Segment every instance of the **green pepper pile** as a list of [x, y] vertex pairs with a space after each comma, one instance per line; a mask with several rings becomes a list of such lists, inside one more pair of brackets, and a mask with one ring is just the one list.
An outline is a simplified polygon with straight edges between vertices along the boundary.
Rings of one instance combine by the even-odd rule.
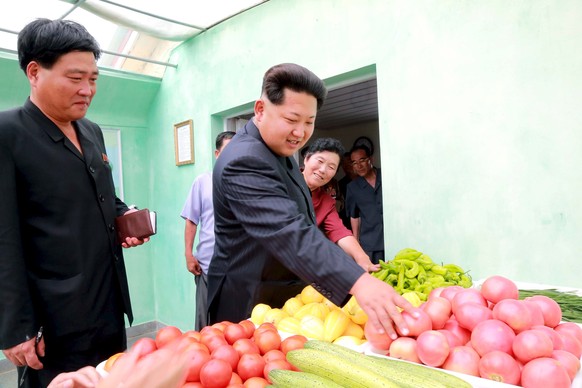
[[429, 294], [434, 288], [456, 285], [466, 288], [472, 287], [472, 280], [469, 274], [459, 266], [455, 264], [445, 264], [441, 265], [437, 264], [426, 254], [410, 248], [405, 248], [397, 253], [392, 261], [386, 261], [380, 260], [380, 270], [371, 274], [375, 277], [391, 285], [395, 290], [401, 294], [408, 292], [415, 292], [422, 301], [426, 301]]

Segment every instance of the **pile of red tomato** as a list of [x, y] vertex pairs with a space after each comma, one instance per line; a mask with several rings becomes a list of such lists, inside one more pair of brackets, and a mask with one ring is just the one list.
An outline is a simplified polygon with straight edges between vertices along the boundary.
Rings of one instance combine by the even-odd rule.
[[405, 336], [399, 332], [400, 337], [393, 341], [385, 334], [379, 334], [367, 324], [365, 330], [366, 338], [374, 349], [392, 357], [506, 383], [531, 388], [561, 387], [568, 388], [580, 369], [582, 352], [582, 328], [575, 323], [561, 322], [562, 313], [558, 303], [541, 294], [518, 301], [518, 289], [514, 282], [501, 276], [492, 276], [484, 281], [480, 289], [452, 286], [433, 290], [426, 302], [417, 309], [418, 318], [404, 311], [402, 315], [411, 332]]
[[148, 349], [145, 354], [150, 353], [162, 348], [170, 348], [177, 352], [187, 352], [189, 359], [186, 381], [182, 388], [238, 388], [242, 387], [251, 388], [261, 388], [269, 385], [268, 372], [273, 369], [292, 369], [292, 365], [286, 361], [286, 353], [291, 350], [301, 348], [308, 339], [301, 335], [295, 335], [282, 339], [275, 326], [269, 322], [256, 327], [251, 321], [245, 320], [238, 323], [224, 322], [205, 327], [199, 331], [189, 331], [183, 332], [175, 326], [167, 326], [162, 328], [157, 332], [155, 340], [150, 338], [141, 338], [133, 346], [141, 342], [147, 342], [144, 347]]

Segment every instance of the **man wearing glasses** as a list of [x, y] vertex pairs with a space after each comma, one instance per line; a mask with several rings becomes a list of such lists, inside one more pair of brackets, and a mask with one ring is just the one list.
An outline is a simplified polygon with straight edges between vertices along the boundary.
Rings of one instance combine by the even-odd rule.
[[346, 211], [350, 218], [353, 234], [374, 264], [378, 264], [379, 260], [384, 258], [383, 219], [381, 177], [380, 170], [374, 167], [369, 148], [363, 145], [355, 145], [350, 152], [350, 156], [353, 169], [357, 176], [354, 180], [347, 185], [346, 202]]

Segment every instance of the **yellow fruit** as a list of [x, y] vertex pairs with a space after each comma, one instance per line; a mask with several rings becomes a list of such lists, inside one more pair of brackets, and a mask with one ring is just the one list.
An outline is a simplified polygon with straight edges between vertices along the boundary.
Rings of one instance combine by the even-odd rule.
[[301, 319], [307, 315], [311, 315], [317, 317], [323, 321], [325, 317], [329, 312], [329, 309], [325, 305], [321, 303], [314, 302], [306, 304], [297, 311], [294, 315], [295, 318]]
[[285, 302], [285, 303], [282, 309], [290, 316], [294, 316], [295, 314], [300, 308], [304, 306], [304, 304], [298, 299], [294, 297], [289, 299]]
[[308, 338], [312, 339], [316, 339], [323, 340], [324, 336], [324, 322], [320, 318], [308, 315], [301, 319], [300, 324], [300, 334]]
[[327, 314], [324, 321], [324, 340], [331, 342], [342, 335], [348, 326], [351, 321], [345, 313], [338, 309], [334, 309]]
[[340, 307], [339, 307], [329, 300], [330, 299], [324, 298], [322, 302], [322, 303], [328, 307], [330, 311], [334, 310], [335, 309], [340, 309]]
[[277, 308], [273, 308], [269, 310], [264, 314], [264, 316], [263, 323], [268, 322], [272, 323], [276, 325], [284, 318], [289, 316], [286, 312], [281, 309]]
[[250, 319], [254, 324], [258, 326], [264, 322], [264, 317], [267, 311], [271, 310], [271, 308], [268, 304], [258, 303], [260, 304], [255, 305], [251, 313], [251, 315]]
[[109, 357], [105, 363], [103, 367], [103, 369], [107, 372], [109, 372], [115, 363], [124, 353], [122, 352], [118, 353], [116, 353]]
[[321, 294], [310, 285], [308, 285], [302, 290], [301, 295], [302, 302], [305, 304], [316, 302], [318, 303], [323, 301], [324, 298], [322, 294]]
[[342, 334], [342, 336], [357, 337], [355, 338], [363, 339], [364, 337], [364, 331], [362, 327], [360, 325], [355, 323], [350, 319], [350, 321], [345, 330]]
[[278, 330], [284, 332], [292, 334], [299, 334], [300, 332], [300, 320], [294, 317], [286, 317], [282, 319], [281, 319], [276, 326]]
[[358, 325], [362, 325], [366, 323], [368, 319], [367, 315], [364, 311], [359, 305], [353, 295], [350, 299], [342, 309], [351, 320]]
[[348, 348], [354, 349], [354, 350], [360, 346], [364, 341], [363, 339], [357, 337], [346, 335], [339, 337], [333, 341], [334, 344], [338, 344]]
[[421, 299], [420, 298], [416, 293], [417, 292], [406, 292], [402, 294], [402, 298], [403, 297], [415, 307], [419, 307], [422, 303]]

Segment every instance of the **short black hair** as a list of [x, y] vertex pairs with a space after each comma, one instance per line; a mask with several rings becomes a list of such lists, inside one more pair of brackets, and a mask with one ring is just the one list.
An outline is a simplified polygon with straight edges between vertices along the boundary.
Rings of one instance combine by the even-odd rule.
[[358, 150], [363, 150], [368, 158], [369, 156], [370, 158], [371, 154], [370, 150], [367, 146], [363, 145], [355, 145], [357, 146], [353, 146], [350, 151], [350, 157], [352, 153]]
[[300, 93], [304, 92], [315, 97], [317, 101], [317, 111], [322, 107], [327, 95], [327, 90], [322, 80], [305, 67], [292, 63], [283, 63], [272, 67], [266, 72], [263, 78], [262, 89], [262, 94], [265, 94], [270, 102], [276, 105], [282, 105], [284, 98], [284, 89], [287, 88], [295, 92]]
[[222, 147], [225, 140], [227, 139], [231, 139], [235, 136], [236, 132], [232, 131], [223, 131], [218, 134], [215, 141], [216, 150], [218, 150]]
[[26, 74], [26, 68], [31, 61], [36, 61], [44, 68], [50, 69], [58, 60], [61, 56], [75, 51], [84, 52], [92, 52], [97, 60], [101, 54], [101, 50], [95, 38], [81, 25], [75, 22], [66, 20], [52, 20], [44, 18], [40, 18], [30, 23], [23, 28], [18, 35], [17, 46], [20, 67]]
[[309, 145], [305, 156], [308, 157], [316, 153], [326, 151], [336, 153], [339, 157], [341, 162], [342, 157], [345, 153], [345, 149], [342, 144], [338, 139], [332, 138], [317, 138], [313, 143]]

